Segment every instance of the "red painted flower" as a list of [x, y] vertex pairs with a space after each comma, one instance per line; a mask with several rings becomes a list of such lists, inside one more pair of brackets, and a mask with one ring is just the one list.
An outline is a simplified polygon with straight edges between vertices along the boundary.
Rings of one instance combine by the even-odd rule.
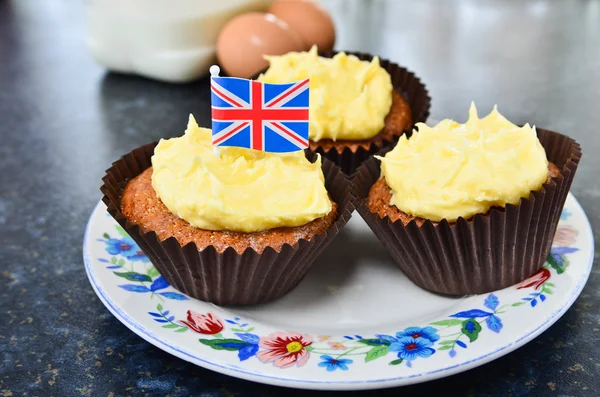
[[188, 309], [187, 316], [187, 321], [181, 320], [179, 321], [186, 325], [190, 329], [197, 333], [203, 334], [212, 335], [216, 334], [222, 331], [224, 327], [222, 320], [218, 316], [211, 313], [201, 314], [193, 312]]
[[304, 365], [307, 361], [309, 357], [309, 353], [305, 348], [313, 343], [310, 336], [292, 332], [274, 332], [261, 339], [259, 343], [260, 348], [267, 349], [258, 352], [257, 357], [264, 363], [273, 362], [274, 365], [283, 368], [287, 368], [296, 364], [300, 366]]
[[517, 288], [518, 289], [528, 288], [534, 286], [536, 290], [551, 277], [551, 273], [548, 269], [542, 268], [537, 272], [529, 278], [522, 282]]

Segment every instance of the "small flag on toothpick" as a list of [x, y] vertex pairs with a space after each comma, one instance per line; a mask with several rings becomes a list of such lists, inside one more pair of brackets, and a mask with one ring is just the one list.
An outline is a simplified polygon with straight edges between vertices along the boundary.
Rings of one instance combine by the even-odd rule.
[[215, 65], [210, 67], [211, 79], [212, 125], [212, 146], [234, 146], [269, 152], [281, 153], [302, 150], [308, 147], [309, 117], [309, 79], [287, 84], [272, 84], [239, 78], [219, 77], [219, 67]]

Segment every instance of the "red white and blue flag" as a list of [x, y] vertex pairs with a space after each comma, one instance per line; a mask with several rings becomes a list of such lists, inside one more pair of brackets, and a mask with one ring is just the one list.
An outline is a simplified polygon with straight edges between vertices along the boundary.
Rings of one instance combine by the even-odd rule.
[[290, 152], [308, 148], [309, 116], [309, 79], [287, 84], [270, 84], [245, 79], [213, 76], [211, 80], [212, 126], [212, 141], [214, 146], [234, 146], [269, 152]]

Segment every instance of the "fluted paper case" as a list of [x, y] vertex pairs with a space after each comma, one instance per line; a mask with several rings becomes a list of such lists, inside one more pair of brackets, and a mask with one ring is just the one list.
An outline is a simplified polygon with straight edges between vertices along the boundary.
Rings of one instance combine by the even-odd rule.
[[383, 218], [371, 212], [367, 205], [366, 199], [372, 186], [380, 177], [380, 162], [374, 157], [363, 164], [353, 177], [357, 210], [391, 255], [400, 268], [416, 285], [433, 292], [452, 295], [481, 294], [511, 286], [525, 279], [543, 266], [549, 253], [564, 204], [581, 157], [581, 147], [571, 138], [552, 131], [537, 129], [539, 139], [546, 152], [547, 158], [559, 168], [560, 175], [545, 183], [539, 191], [533, 191], [528, 199], [522, 199], [518, 205], [508, 205], [504, 208], [492, 208], [487, 214], [479, 214], [467, 220], [460, 218], [452, 224], [445, 220], [435, 223], [428, 220], [419, 226], [414, 219], [405, 226], [400, 220], [393, 222], [387, 216]]

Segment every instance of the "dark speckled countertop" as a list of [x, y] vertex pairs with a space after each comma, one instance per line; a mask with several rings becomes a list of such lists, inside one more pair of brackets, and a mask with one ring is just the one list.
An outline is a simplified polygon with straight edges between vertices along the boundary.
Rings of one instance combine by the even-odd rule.
[[[86, 50], [82, 2], [74, 0], [1, 0], [0, 5], [0, 396], [276, 396], [305, 396], [313, 393], [261, 385], [224, 376], [195, 366], [151, 346], [115, 319], [95, 296], [82, 265], [82, 239], [87, 218], [100, 197], [98, 189], [103, 172], [114, 159], [133, 148], [164, 136], [180, 135], [191, 110], [201, 123], [209, 123], [207, 80], [185, 85], [169, 85], [135, 77], [107, 74], [90, 59]], [[449, 117], [463, 121], [471, 99], [485, 110], [497, 103], [509, 118], [570, 134], [581, 143], [585, 154], [572, 189], [590, 218], [596, 239], [595, 265], [588, 284], [572, 308], [557, 323], [532, 342], [505, 357], [471, 371], [429, 383], [393, 390], [365, 392], [360, 395], [596, 396], [600, 387], [600, 275], [598, 268], [598, 227], [600, 223], [600, 185], [598, 181], [600, 142], [600, 3], [593, 1], [428, 1], [388, 1], [330, 0], [325, 2], [333, 12], [339, 33], [338, 49], [368, 51], [396, 61], [419, 73], [433, 96], [432, 119]]]

